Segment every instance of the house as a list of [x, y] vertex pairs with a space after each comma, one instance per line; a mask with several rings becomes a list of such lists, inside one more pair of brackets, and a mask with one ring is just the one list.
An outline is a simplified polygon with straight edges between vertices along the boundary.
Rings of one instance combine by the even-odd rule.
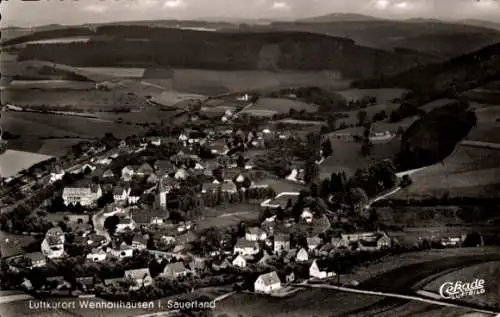
[[259, 247], [257, 242], [255, 241], [249, 241], [243, 238], [239, 239], [238, 239], [234, 247], [233, 253], [236, 254], [240, 254], [243, 256], [251, 256], [255, 255], [259, 253]]
[[310, 209], [311, 208], [305, 207], [300, 216], [301, 220], [307, 223], [311, 223], [313, 219], [313, 214]]
[[137, 290], [143, 287], [146, 287], [152, 285], [153, 281], [153, 280], [149, 272], [149, 268], [139, 268], [141, 269], [125, 270], [125, 278], [129, 279], [133, 281], [133, 283], [130, 287], [130, 290]]
[[316, 236], [312, 237], [307, 237], [307, 243], [309, 251], [316, 250], [321, 243], [322, 242], [320, 238]]
[[128, 197], [128, 202], [130, 205], [135, 204], [138, 202], [143, 193], [142, 189], [138, 188], [140, 187], [136, 187], [132, 189], [131, 189], [130, 193]]
[[101, 249], [93, 248], [90, 253], [89, 252], [86, 256], [86, 260], [90, 262], [101, 262], [105, 260], [107, 256], [107, 253]]
[[142, 177], [148, 176], [152, 174], [154, 172], [153, 169], [150, 164], [146, 163], [144, 163], [136, 170], [135, 175]]
[[221, 191], [224, 193], [233, 194], [238, 192], [237, 186], [234, 183], [230, 181], [226, 181], [221, 184]]
[[331, 242], [332, 246], [337, 249], [345, 249], [349, 248], [350, 244], [350, 242], [346, 239], [341, 238], [343, 237], [332, 237]]
[[297, 252], [296, 257], [296, 261], [299, 262], [305, 262], [309, 260], [309, 256], [307, 252], [304, 248], [302, 248]]
[[99, 184], [92, 184], [85, 187], [78, 187], [74, 188], [70, 187], [65, 187], [63, 191], [62, 197], [66, 206], [79, 204], [82, 206], [89, 206], [94, 204], [102, 195], [102, 190]]
[[148, 177], [146, 181], [149, 184], [155, 184], [159, 182], [159, 178], [157, 174], [153, 172], [154, 173], [151, 173]]
[[131, 190], [130, 186], [126, 185], [128, 186], [122, 187], [124, 186], [116, 186], [113, 190], [113, 197], [115, 202], [123, 201], [127, 201], [129, 197]]
[[315, 278], [322, 279], [336, 276], [336, 274], [332, 268], [331, 266], [331, 262], [326, 261], [322, 260], [314, 260], [309, 269], [309, 274], [311, 278]]
[[239, 255], [237, 257], [233, 259], [232, 264], [234, 266], [242, 268], [245, 268], [247, 264], [247, 262], [243, 256]]
[[41, 267], [45, 266], [47, 262], [46, 263], [46, 259], [43, 253], [41, 252], [34, 252], [30, 253], [27, 253], [23, 255], [25, 258], [29, 259], [31, 263], [30, 268]]
[[215, 259], [212, 263], [212, 268], [217, 271], [222, 270], [229, 268], [232, 264], [228, 259], [224, 257], [224, 258]]
[[135, 223], [131, 218], [127, 217], [121, 217], [116, 227], [116, 232], [123, 232], [129, 230], [134, 230], [136, 225], [135, 224]]
[[50, 182], [52, 183], [62, 179], [65, 174], [65, 172], [59, 164], [56, 164], [51, 171], [50, 176]]
[[203, 183], [202, 188], [202, 193], [212, 193], [217, 192], [218, 188], [219, 190], [220, 182], [216, 180], [213, 180], [215, 181]]
[[153, 137], [150, 139], [150, 143], [155, 146], [160, 146], [161, 144], [161, 138], [159, 137]]
[[85, 164], [81, 166], [80, 171], [80, 172], [85, 173], [86, 173], [87, 170], [90, 170], [90, 172], [94, 171], [96, 168], [97, 167], [93, 165], [88, 163], [85, 163]]
[[249, 228], [245, 235], [245, 239], [249, 241], [261, 241], [266, 240], [267, 236], [267, 233], [263, 230], [257, 227], [252, 227], [250, 228]]
[[121, 170], [121, 178], [127, 181], [129, 181], [132, 179], [136, 172], [137, 168], [136, 166], [128, 165]]
[[166, 266], [161, 274], [163, 276], [170, 278], [174, 278], [174, 279], [188, 275], [190, 272], [185, 266], [183, 262], [174, 262], [176, 263], [171, 263], [166, 265]]
[[108, 169], [104, 171], [102, 175], [102, 178], [107, 179], [114, 178], [115, 176], [112, 170], [110, 169]]
[[112, 160], [112, 159], [107, 157], [103, 157], [98, 159], [94, 162], [98, 165], [102, 165], [106, 166], [111, 164]]
[[281, 254], [290, 250], [290, 239], [289, 235], [283, 234], [278, 234], [274, 236], [274, 253], [277, 254]]
[[272, 272], [260, 275], [257, 279], [254, 284], [254, 289], [256, 293], [270, 294], [274, 291], [281, 289], [281, 282], [276, 272], [274, 271]]
[[154, 163], [154, 168], [158, 176], [162, 176], [167, 175], [174, 172], [175, 171], [175, 167], [174, 164], [167, 160], [159, 160]]
[[174, 178], [168, 177], [164, 177], [159, 181], [158, 186], [157, 202], [159, 206], [159, 207], [165, 209], [167, 205], [167, 201], [168, 195], [171, 191], [171, 190], [175, 188], [179, 188], [179, 183]]
[[130, 246], [126, 245], [125, 243], [121, 243], [119, 247], [115, 248], [110, 248], [108, 249], [108, 253], [112, 256], [122, 259], [125, 258], [134, 256], [133, 255], [134, 249]]
[[[460, 245], [462, 242], [462, 238], [460, 237], [447, 237], [440, 239], [440, 242], [443, 247], [455, 247], [460, 246]], [[381, 247], [379, 248], [388, 247], [390, 246], [390, 241], [384, 240], [383, 239], [380, 243]], [[377, 242], [378, 245], [378, 242], [384, 237], [381, 237]]]
[[106, 237], [101, 235], [98, 235], [94, 233], [93, 233], [86, 236], [87, 240], [87, 245], [91, 246], [92, 247], [99, 247], [105, 244], [107, 241]]
[[174, 176], [175, 179], [178, 180], [185, 180], [187, 178], [188, 174], [188, 172], [183, 168], [179, 168], [176, 172]]
[[137, 234], [135, 235], [134, 236], [132, 242], [132, 248], [138, 250], [143, 250], [147, 248], [148, 241], [143, 235]]
[[166, 210], [154, 209], [148, 208], [144, 209], [138, 208], [133, 208], [131, 211], [131, 216], [134, 221], [137, 225], [147, 225], [155, 223], [160, 224], [164, 222], [164, 219], [168, 218], [169, 214]]
[[290, 204], [293, 206], [296, 202], [297, 201], [300, 194], [299, 192], [280, 192], [275, 198], [266, 200], [261, 203], [261, 207], [264, 208], [276, 209], [282, 207], [280, 208], [284, 209]]
[[64, 250], [65, 237], [64, 233], [60, 227], [55, 227], [48, 230], [43, 241], [42, 240], [41, 249], [43, 254], [50, 259], [61, 258], [65, 255]]

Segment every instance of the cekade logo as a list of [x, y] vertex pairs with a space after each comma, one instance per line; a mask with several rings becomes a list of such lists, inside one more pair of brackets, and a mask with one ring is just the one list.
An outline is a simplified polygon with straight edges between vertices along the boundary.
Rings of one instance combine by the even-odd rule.
[[448, 299], [457, 299], [462, 297], [469, 296], [477, 295], [485, 293], [484, 279], [476, 279], [470, 283], [464, 283], [461, 281], [451, 282], [447, 282], [443, 283], [439, 289], [439, 293], [443, 298]]

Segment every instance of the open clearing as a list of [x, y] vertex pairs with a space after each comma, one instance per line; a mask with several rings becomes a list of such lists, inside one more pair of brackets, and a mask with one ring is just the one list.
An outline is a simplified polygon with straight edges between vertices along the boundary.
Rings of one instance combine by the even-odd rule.
[[395, 194], [393, 198], [412, 198], [439, 197], [444, 194], [451, 196], [484, 197], [497, 197], [499, 192], [493, 193], [484, 190], [488, 187], [494, 186], [493, 189], [500, 183], [500, 151], [496, 150], [459, 145], [453, 153], [441, 163], [434, 164], [412, 175], [413, 184]]
[[16, 255], [27, 252], [23, 249], [36, 241], [36, 238], [32, 236], [18, 235], [11, 234], [0, 230], [0, 247], [1, 253], [3, 257], [8, 257]]
[[240, 113], [247, 113], [251, 114], [255, 113], [266, 112], [267, 111], [277, 113], [288, 113], [292, 109], [299, 111], [304, 110], [307, 112], [313, 112], [317, 111], [317, 106], [312, 104], [308, 104], [303, 102], [284, 98], [260, 98], [256, 103], [247, 108]]
[[198, 94], [190, 93], [186, 93], [178, 91], [165, 91], [163, 92], [157, 96], [153, 97], [153, 101], [154, 101], [160, 104], [168, 106], [173, 106], [179, 103], [185, 101], [194, 100], [198, 100], [203, 101], [206, 97], [202, 95]]
[[58, 89], [75, 90], [90, 90], [95, 88], [95, 84], [92, 82], [77, 81], [63, 80], [14, 80], [9, 83], [9, 89], [41, 89], [54, 90]]
[[260, 212], [259, 205], [238, 204], [240, 205], [232, 205], [229, 207], [219, 206], [215, 208], [205, 208], [205, 215], [201, 220], [196, 221], [199, 228], [204, 229], [211, 227], [230, 227], [228, 226], [236, 225], [242, 221], [257, 220]]
[[6, 178], [10, 177], [16, 174], [20, 171], [28, 168], [35, 164], [52, 158], [52, 156], [34, 153], [17, 151], [13, 150], [8, 150], [0, 156], [0, 175]]
[[476, 279], [483, 279], [486, 293], [472, 296], [467, 296], [458, 300], [460, 301], [487, 306], [493, 306], [497, 304], [500, 297], [500, 284], [497, 283], [500, 281], [500, 261], [493, 261], [467, 267], [439, 277], [424, 286], [423, 289], [435, 293], [439, 293], [439, 289], [442, 284], [446, 282], [451, 282], [462, 281], [462, 283], [468, 283], [472, 282]]

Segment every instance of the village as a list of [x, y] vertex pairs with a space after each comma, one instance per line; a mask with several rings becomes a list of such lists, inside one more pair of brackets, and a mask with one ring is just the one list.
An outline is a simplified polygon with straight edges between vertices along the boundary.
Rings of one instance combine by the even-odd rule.
[[[299, 290], [292, 283], [306, 283], [317, 280], [338, 284], [340, 274], [349, 271], [353, 265], [349, 260], [357, 257], [374, 258], [393, 249], [398, 242], [374, 224], [369, 208], [369, 199], [361, 188], [350, 188], [344, 174], [335, 174], [319, 187], [310, 180], [317, 177], [317, 168], [329, 150], [328, 140], [321, 145], [320, 157], [314, 156], [303, 165], [284, 166], [280, 179], [264, 170], [261, 157], [245, 158], [243, 154], [281, 148], [284, 144], [299, 145], [317, 141], [311, 135], [301, 138], [290, 131], [266, 127], [259, 131], [232, 130], [226, 126], [202, 130], [186, 129], [172, 132], [170, 136], [154, 136], [119, 140], [107, 136], [105, 141], [84, 147], [81, 163], [64, 169], [57, 160], [46, 164], [49, 172], [44, 174], [37, 168], [38, 178], [44, 180], [51, 189], [36, 209], [40, 213], [59, 220], [44, 224], [49, 229], [42, 233], [39, 251], [15, 255], [7, 258], [9, 275], [26, 291], [51, 296], [62, 293], [73, 296], [91, 295], [113, 300], [162, 297], [212, 286], [234, 285], [235, 290], [283, 297]], [[378, 175], [386, 176], [388, 184], [379, 183], [378, 192], [383, 192], [400, 183], [392, 168], [379, 164]], [[251, 206], [251, 214], [259, 216], [220, 225], [224, 218], [239, 213], [242, 206]], [[203, 217], [207, 209], [230, 212], [211, 219]], [[442, 242], [442, 246], [458, 246], [461, 239], [451, 238]], [[287, 191], [277, 191], [272, 187], [283, 182]], [[9, 230], [16, 231], [16, 223], [8, 221]], [[294, 192], [289, 188], [303, 188]], [[309, 190], [305, 190], [307, 184], [312, 184]], [[26, 228], [19, 230], [27, 234]], [[18, 225], [25, 223], [21, 218]]]

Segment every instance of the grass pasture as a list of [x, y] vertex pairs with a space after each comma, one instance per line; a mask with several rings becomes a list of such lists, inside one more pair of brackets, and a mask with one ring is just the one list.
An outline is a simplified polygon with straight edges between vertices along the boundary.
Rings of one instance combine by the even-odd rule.
[[9, 89], [32, 89], [55, 90], [59, 90], [63, 89], [68, 90], [90, 90], [95, 88], [95, 84], [92, 82], [72, 81], [66, 80], [14, 80], [9, 83]]
[[[23, 248], [27, 247], [36, 241], [36, 238], [32, 236], [18, 235], [11, 234], [0, 230], [0, 246], [2, 257], [8, 257], [17, 255], [26, 252]], [[1, 313], [1, 307], [0, 310]]]
[[347, 117], [338, 119], [338, 123], [343, 122], [348, 125], [354, 125], [358, 124], [358, 120], [357, 116], [358, 112], [363, 111], [367, 112], [367, 120], [372, 120], [374, 115], [379, 112], [384, 111], [388, 117], [391, 112], [399, 107], [397, 104], [391, 104], [379, 104], [361, 109], [351, 111], [341, 112]]
[[498, 176], [500, 173], [500, 151], [491, 149], [471, 147], [459, 145], [453, 154], [444, 160], [444, 164], [439, 163], [428, 167], [412, 175], [413, 184], [395, 194], [393, 198], [410, 198], [439, 197], [445, 194], [451, 196], [480, 197], [492, 197], [493, 194], [498, 197], [498, 191], [494, 192], [500, 183]]
[[319, 108], [315, 105], [305, 103], [300, 101], [283, 98], [260, 98], [256, 103], [249, 107], [244, 111], [249, 113], [271, 111], [275, 113], [288, 113], [292, 109], [299, 111], [304, 110], [308, 112], [315, 112]]
[[223, 206], [219, 206], [215, 208], [206, 208], [206, 212], [203, 218], [196, 221], [199, 229], [204, 229], [212, 227], [227, 227], [239, 224], [242, 221], [249, 221], [258, 219], [260, 211], [259, 206], [255, 205], [241, 204], [239, 205], [232, 205], [228, 208]]
[[52, 158], [52, 156], [34, 153], [18, 151], [14, 150], [8, 150], [0, 156], [0, 175], [3, 177], [10, 177], [16, 174], [20, 171], [28, 168], [35, 164]]
[[143, 78], [145, 70], [144, 68], [119, 67], [118, 67], [78, 67], [76, 68], [85, 72], [93, 73], [108, 76], [122, 78]]
[[500, 297], [500, 285], [497, 283], [500, 279], [500, 261], [492, 261], [471, 266], [458, 270], [437, 278], [424, 286], [423, 289], [431, 292], [438, 293], [441, 285], [446, 282], [462, 281], [464, 283], [468, 282], [469, 283], [477, 279], [483, 279], [486, 293], [472, 296], [467, 296], [460, 299], [460, 301], [486, 306], [494, 306], [498, 304], [498, 300]]
[[421, 107], [420, 108], [428, 113], [429, 112], [433, 110], [450, 104], [455, 102], [455, 100], [449, 99], [437, 99], [439, 100], [435, 100], [426, 104]]
[[168, 106], [173, 106], [179, 103], [184, 101], [195, 100], [204, 100], [205, 96], [199, 94], [189, 93], [185, 93], [177, 91], [165, 91], [163, 92], [157, 96], [153, 97], [153, 101], [157, 102], [157, 103]]

